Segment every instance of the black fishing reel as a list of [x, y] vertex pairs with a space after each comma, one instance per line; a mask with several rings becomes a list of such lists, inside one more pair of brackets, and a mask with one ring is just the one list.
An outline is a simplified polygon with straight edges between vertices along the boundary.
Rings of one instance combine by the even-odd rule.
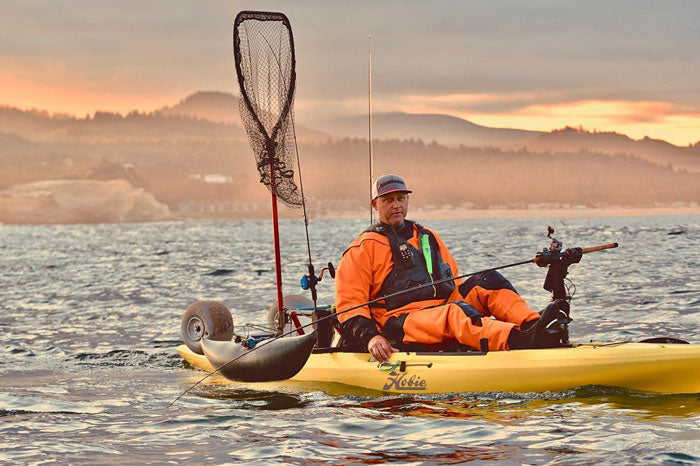
[[328, 270], [331, 278], [335, 278], [335, 269], [332, 263], [328, 262], [327, 266], [321, 269], [318, 276], [315, 275], [313, 264], [309, 264], [308, 269], [308, 274], [303, 276], [300, 281], [300, 285], [303, 290], [311, 289], [312, 299], [316, 306], [317, 298], [317, 294], [316, 287], [317, 283], [321, 282], [325, 271]]
[[[569, 265], [580, 262], [583, 254], [582, 248], [570, 248], [563, 251], [563, 243], [553, 236], [555, 230], [549, 225], [547, 237], [551, 239], [550, 246], [537, 253], [534, 261], [541, 267], [548, 267], [548, 269], [543, 288], [552, 293], [552, 305], [557, 305], [561, 315], [554, 327], [548, 329], [561, 345], [568, 345], [569, 341], [568, 325], [571, 321], [570, 312], [570, 302], [573, 295], [569, 295], [565, 282], [568, 272]], [[556, 300], [562, 300], [557, 303]]]
[[313, 265], [309, 263], [308, 270], [308, 274], [302, 277], [300, 283], [302, 289], [305, 290], [309, 289], [311, 292], [314, 310], [311, 317], [315, 321], [314, 328], [318, 336], [317, 347], [321, 348], [326, 347], [330, 347], [332, 339], [332, 330], [333, 322], [327, 318], [334, 313], [334, 307], [326, 306], [317, 307], [317, 296], [316, 285], [321, 282], [325, 271], [329, 272], [331, 278], [335, 278], [335, 269], [332, 263], [328, 262], [326, 267], [322, 268], [317, 277], [315, 274]]
[[562, 252], [563, 243], [552, 236], [555, 230], [549, 225], [547, 237], [551, 240], [550, 246], [537, 253], [534, 262], [541, 267], [549, 267], [543, 288], [552, 293], [552, 300], [561, 299], [571, 300], [571, 296], [568, 295], [564, 280], [568, 274], [568, 267], [572, 264], [577, 263], [581, 260], [583, 253], [582, 248], [568, 248]]

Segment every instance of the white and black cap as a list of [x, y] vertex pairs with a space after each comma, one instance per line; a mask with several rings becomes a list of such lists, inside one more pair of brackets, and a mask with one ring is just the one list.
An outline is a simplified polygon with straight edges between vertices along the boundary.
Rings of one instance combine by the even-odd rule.
[[388, 174], [380, 176], [376, 179], [372, 187], [372, 199], [375, 199], [383, 195], [395, 192], [400, 192], [411, 193], [412, 191], [408, 190], [405, 181], [399, 176], [392, 174]]

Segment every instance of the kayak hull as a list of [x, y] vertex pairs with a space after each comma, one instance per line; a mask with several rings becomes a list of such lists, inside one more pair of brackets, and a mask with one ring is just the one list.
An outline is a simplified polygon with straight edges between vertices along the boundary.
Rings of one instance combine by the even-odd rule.
[[[478, 353], [395, 353], [381, 369], [368, 353], [353, 353], [337, 352], [312, 354], [302, 369], [290, 380], [300, 382], [339, 383], [371, 390], [394, 393], [437, 393], [494, 391], [509, 392], [532, 392], [557, 391], [589, 385], [597, 385], [660, 393], [700, 393], [700, 345], [640, 343], [617, 343], [613, 344], [585, 344], [564, 348], [490, 352], [486, 354]], [[177, 351], [192, 367], [210, 371], [214, 369], [205, 356], [198, 355], [182, 344]]]

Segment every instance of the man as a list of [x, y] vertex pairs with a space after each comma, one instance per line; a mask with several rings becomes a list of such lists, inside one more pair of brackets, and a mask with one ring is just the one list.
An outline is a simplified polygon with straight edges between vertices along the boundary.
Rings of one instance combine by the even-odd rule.
[[[456, 342], [478, 349], [501, 350], [556, 346], [558, 342], [545, 334], [548, 328], [556, 328], [556, 320], [562, 316], [565, 301], [558, 300], [550, 304], [541, 315], [531, 309], [502, 275], [494, 271], [470, 277], [466, 280], [450, 280], [435, 284], [439, 280], [460, 275], [455, 261], [437, 233], [406, 219], [410, 191], [401, 177], [389, 174], [378, 178], [373, 186], [372, 206], [376, 211], [379, 222], [365, 230], [345, 251], [336, 273], [336, 306], [341, 311], [381, 297], [389, 297], [369, 306], [364, 306], [338, 316], [345, 338], [366, 349], [379, 361], [385, 361], [394, 352], [419, 345], [438, 346], [445, 343]], [[397, 292], [412, 289], [404, 294]], [[417, 285], [429, 285], [417, 289]]]

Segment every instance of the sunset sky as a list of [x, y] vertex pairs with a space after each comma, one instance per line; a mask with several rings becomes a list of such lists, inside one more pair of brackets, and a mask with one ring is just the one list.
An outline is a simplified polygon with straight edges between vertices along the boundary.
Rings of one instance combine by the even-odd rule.
[[624, 133], [635, 138], [647, 136], [683, 145], [700, 141], [700, 26], [700, 2], [694, 1], [420, 1], [211, 1], [3, 0], [0, 18], [0, 104], [84, 115], [100, 110], [125, 112], [136, 109], [147, 112], [176, 102], [197, 90], [237, 91], [232, 58], [232, 21], [241, 9], [283, 11], [292, 22], [297, 54], [297, 122], [308, 124], [330, 116], [367, 112], [367, 39], [372, 34], [374, 110], [451, 114], [485, 126], [546, 130], [570, 126]]

